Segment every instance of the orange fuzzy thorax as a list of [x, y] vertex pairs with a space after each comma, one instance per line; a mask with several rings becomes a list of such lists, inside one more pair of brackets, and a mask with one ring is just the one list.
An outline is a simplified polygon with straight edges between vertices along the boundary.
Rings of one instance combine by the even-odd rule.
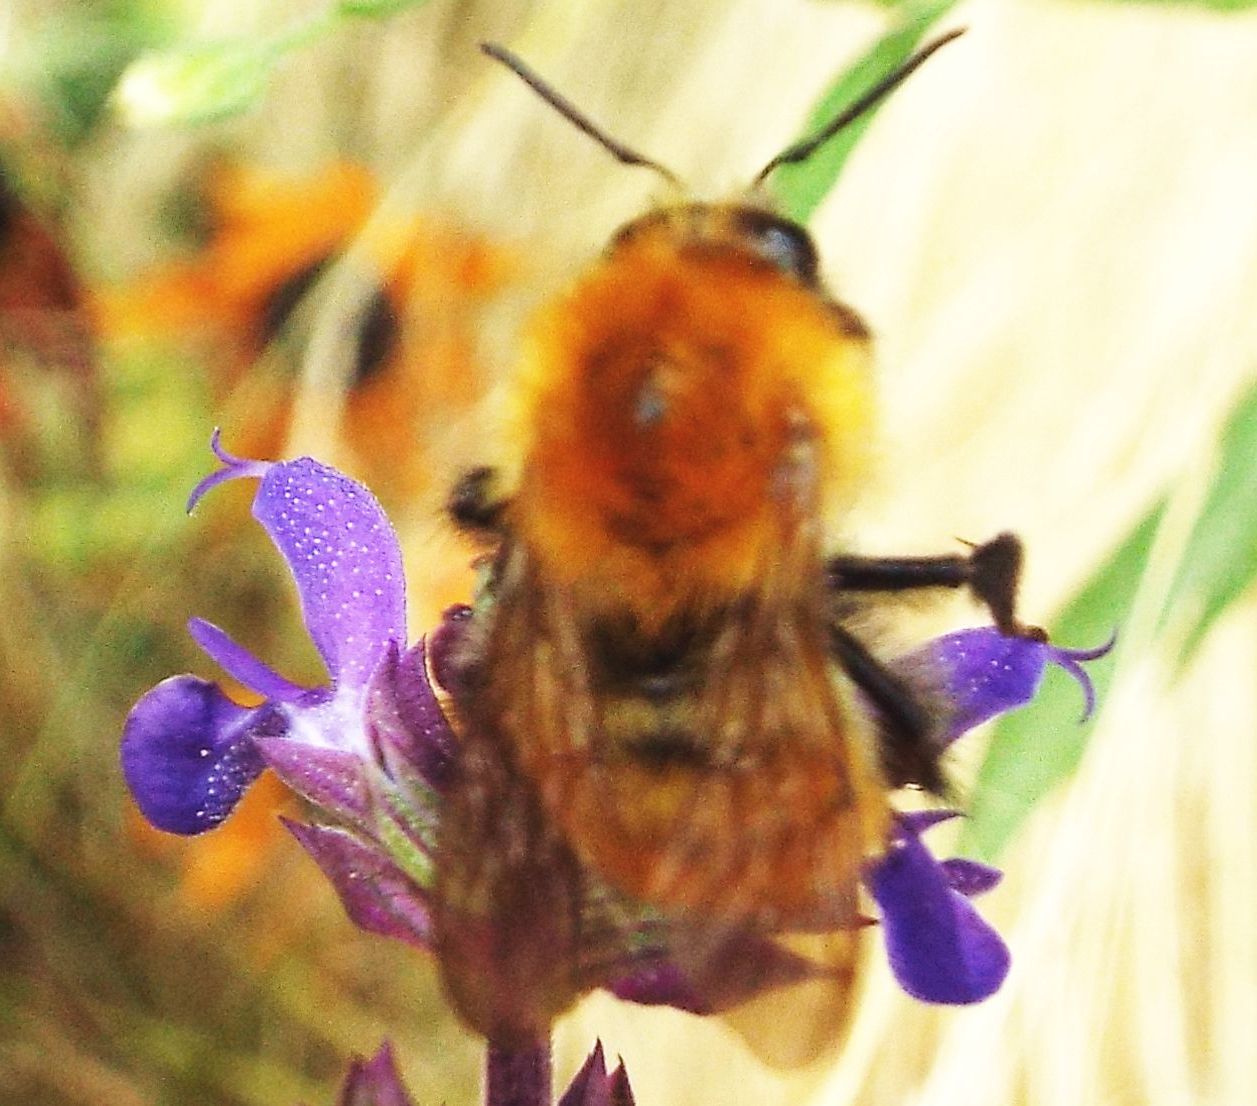
[[683, 231], [665, 213], [616, 243], [605, 259], [537, 320], [526, 357], [516, 415], [528, 433], [512, 519], [518, 535], [538, 554], [552, 580], [572, 587], [597, 609], [625, 611], [641, 625], [659, 624], [679, 607], [726, 600], [753, 586], [779, 549], [799, 546], [798, 527], [812, 527], [805, 544], [819, 544], [822, 522], [833, 516], [862, 474], [871, 421], [871, 386], [867, 372], [864, 337], [847, 314], [820, 293], [741, 246], [730, 209], [701, 209], [705, 222], [696, 234], [691, 208]]

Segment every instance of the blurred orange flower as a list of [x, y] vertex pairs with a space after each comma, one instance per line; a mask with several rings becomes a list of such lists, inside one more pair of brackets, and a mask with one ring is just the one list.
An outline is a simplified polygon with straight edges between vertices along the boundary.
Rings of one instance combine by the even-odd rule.
[[299, 322], [307, 292], [318, 301], [320, 280], [357, 245], [353, 261], [364, 266], [375, 290], [357, 316], [341, 395], [328, 396], [328, 406], [341, 411], [334, 433], [344, 467], [388, 501], [404, 502], [429, 489], [430, 475], [424, 431], [470, 405], [484, 387], [476, 350], [482, 308], [515, 272], [515, 258], [506, 250], [442, 218], [417, 214], [398, 219], [377, 218], [378, 187], [364, 167], [341, 163], [300, 179], [242, 166], [214, 168], [206, 185], [211, 237], [196, 256], [152, 274], [104, 299], [104, 312], [114, 335], [188, 336], [209, 342], [216, 367], [214, 386], [229, 444], [250, 456], [282, 456], [299, 382], [293, 372], [258, 363], [271, 345]]

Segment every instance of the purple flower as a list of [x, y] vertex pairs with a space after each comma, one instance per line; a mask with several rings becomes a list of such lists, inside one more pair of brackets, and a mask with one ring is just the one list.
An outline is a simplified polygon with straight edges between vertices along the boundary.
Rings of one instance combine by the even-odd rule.
[[[864, 881], [878, 905], [889, 962], [899, 984], [920, 1001], [947, 1004], [970, 1004], [991, 996], [1001, 985], [1011, 964], [1009, 951], [997, 932], [984, 921], [968, 900], [996, 886], [1002, 874], [996, 869], [962, 857], [938, 862], [920, 839], [931, 826], [957, 816], [957, 812], [937, 810], [898, 815], [886, 853], [868, 866]], [[895, 661], [891, 667], [918, 686], [933, 689], [944, 713], [941, 743], [945, 745], [989, 719], [1028, 704], [1036, 695], [1048, 665], [1057, 664], [1077, 680], [1084, 696], [1084, 720], [1094, 708], [1094, 689], [1081, 663], [1103, 657], [1115, 642], [1093, 650], [1068, 650], [1029, 638], [1005, 636], [993, 627], [955, 631]]]
[[[155, 826], [175, 833], [198, 834], [219, 825], [266, 766], [313, 804], [326, 824], [288, 826], [334, 884], [350, 917], [364, 929], [431, 948], [437, 827], [458, 746], [428, 678], [425, 644], [406, 647], [403, 568], [396, 537], [378, 502], [359, 484], [308, 458], [279, 463], [244, 461], [223, 452], [216, 434], [211, 445], [223, 466], [194, 489], [189, 506], [220, 483], [243, 478], [259, 479], [253, 510], [293, 574], [308, 631], [328, 671], [327, 683], [311, 688], [288, 681], [208, 622], [193, 618], [189, 629], [201, 648], [231, 676], [264, 697], [261, 706], [241, 707], [205, 680], [187, 674], [166, 680], [140, 699], [126, 721], [121, 752], [124, 775], [139, 807]], [[864, 880], [877, 906], [891, 966], [905, 991], [928, 1002], [969, 1004], [997, 990], [1008, 969], [1009, 951], [968, 900], [997, 883], [999, 872], [968, 860], [936, 860], [920, 839], [924, 831], [953, 812], [898, 815], [884, 854], [868, 861]], [[639, 904], [625, 904], [592, 873], [585, 873], [589, 894], [589, 931], [601, 933], [599, 947], [581, 950], [601, 967], [587, 985], [605, 987], [623, 998], [710, 1014], [771, 988], [810, 977], [815, 967], [755, 929], [703, 933], [701, 920], [665, 918]], [[1077, 678], [1089, 712], [1094, 694], [1082, 665], [1106, 650], [1074, 651], [984, 628], [950, 634], [895, 662], [894, 669], [927, 692], [943, 713], [943, 744], [991, 717], [1029, 703], [1051, 663]], [[448, 688], [461, 682], [453, 645], [475, 612], [457, 607], [432, 638], [433, 669]], [[703, 965], [679, 961], [674, 951], [684, 947], [708, 949]]]
[[239, 707], [211, 683], [188, 674], [167, 679], [139, 700], [126, 721], [120, 754], [125, 779], [141, 811], [158, 829], [196, 835], [219, 825], [266, 766], [343, 828], [289, 825], [341, 892], [350, 915], [365, 928], [423, 945], [430, 934], [426, 901], [436, 820], [435, 794], [444, 781], [455, 742], [426, 676], [424, 646], [405, 647], [405, 594], [400, 551], [392, 528], [378, 502], [360, 485], [309, 458], [280, 463], [244, 461], [223, 452], [216, 433], [211, 445], [224, 467], [199, 483], [188, 502], [191, 509], [210, 488], [237, 478], [260, 479], [252, 510], [293, 572], [306, 626], [329, 674], [325, 686], [305, 687], [286, 680], [212, 624], [193, 618], [188, 628], [201, 648], [236, 680], [265, 697], [260, 707]]
[[922, 1001], [946, 1004], [966, 1004], [980, 1001], [998, 990], [1008, 972], [1011, 955], [1001, 938], [978, 914], [968, 899], [993, 887], [1002, 878], [998, 870], [963, 858], [938, 863], [919, 838], [922, 832], [938, 822], [956, 816], [954, 811], [932, 811], [900, 815], [887, 853], [870, 868], [865, 880], [881, 911], [881, 924], [891, 968], [903, 989]]
[[1029, 638], [1006, 636], [993, 627], [957, 631], [939, 638], [893, 662], [892, 667], [912, 683], [934, 690], [945, 714], [942, 744], [948, 744], [985, 721], [1028, 704], [1035, 697], [1048, 665], [1057, 665], [1078, 682], [1084, 697], [1083, 721], [1091, 715], [1095, 704], [1094, 688], [1082, 664], [1103, 657], [1114, 647], [1116, 636], [1104, 645], [1090, 650], [1065, 649]]

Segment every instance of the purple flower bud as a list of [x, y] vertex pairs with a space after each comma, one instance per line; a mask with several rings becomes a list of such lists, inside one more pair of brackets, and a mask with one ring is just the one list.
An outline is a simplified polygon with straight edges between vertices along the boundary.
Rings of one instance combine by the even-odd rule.
[[403, 1085], [390, 1044], [386, 1041], [369, 1061], [359, 1057], [353, 1058], [337, 1101], [337, 1106], [416, 1106]]
[[559, 1101], [558, 1106], [634, 1106], [634, 1100], [626, 1071], [622, 1062], [611, 1072], [607, 1072], [602, 1045], [599, 1041]]

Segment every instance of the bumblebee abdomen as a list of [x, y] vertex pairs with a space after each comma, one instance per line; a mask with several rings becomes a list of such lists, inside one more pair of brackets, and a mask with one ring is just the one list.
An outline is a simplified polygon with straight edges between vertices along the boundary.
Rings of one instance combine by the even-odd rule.
[[578, 637], [582, 668], [581, 715], [567, 735], [568, 749], [532, 742], [519, 748], [524, 768], [537, 782], [577, 853], [605, 879], [632, 896], [664, 907], [786, 922], [842, 912], [834, 896], [847, 893], [864, 850], [878, 848], [886, 826], [884, 801], [864, 721], [848, 702], [849, 691], [823, 651], [813, 611], [801, 605], [770, 614], [761, 596], [648, 634], [622, 620], [595, 621]]

